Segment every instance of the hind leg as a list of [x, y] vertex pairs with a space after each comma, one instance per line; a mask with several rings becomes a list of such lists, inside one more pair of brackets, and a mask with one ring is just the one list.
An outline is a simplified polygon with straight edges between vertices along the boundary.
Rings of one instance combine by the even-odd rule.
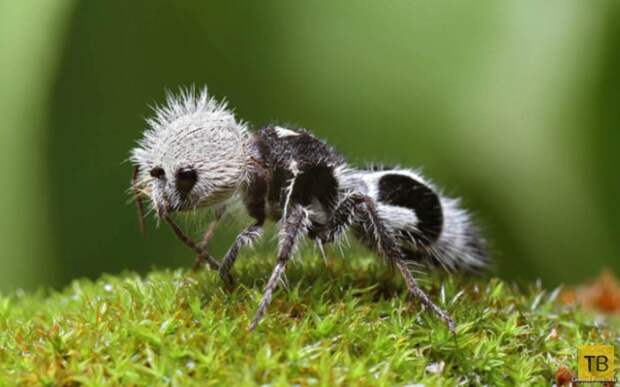
[[331, 242], [349, 226], [354, 222], [359, 225], [360, 231], [365, 239], [382, 255], [398, 268], [404, 280], [410, 295], [416, 298], [447, 324], [450, 331], [455, 332], [455, 324], [448, 314], [439, 307], [421, 290], [406, 263], [406, 257], [387, 228], [383, 220], [379, 217], [375, 203], [371, 198], [360, 193], [355, 193], [343, 200], [337, 207], [322, 236], [324, 242]]

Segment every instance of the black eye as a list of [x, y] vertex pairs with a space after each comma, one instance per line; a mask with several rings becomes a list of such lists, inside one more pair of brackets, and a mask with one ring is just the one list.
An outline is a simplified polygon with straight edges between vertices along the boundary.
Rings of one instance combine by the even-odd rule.
[[165, 177], [165, 171], [160, 167], [156, 167], [152, 169], [151, 168], [150, 175], [153, 177], [159, 179]]
[[197, 179], [197, 174], [195, 170], [187, 168], [189, 169], [182, 169], [177, 172], [176, 177], [176, 186], [178, 191], [183, 194], [188, 194], [196, 183]]

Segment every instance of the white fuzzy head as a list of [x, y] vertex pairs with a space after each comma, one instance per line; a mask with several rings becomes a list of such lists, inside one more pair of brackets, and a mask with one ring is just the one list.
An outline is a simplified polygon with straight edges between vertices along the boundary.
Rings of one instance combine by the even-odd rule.
[[206, 88], [198, 93], [191, 89], [181, 91], [178, 95], [168, 94], [166, 105], [154, 108], [155, 117], [147, 119], [148, 127], [137, 147], [132, 150], [130, 160], [138, 168], [133, 188], [141, 194], [149, 197], [158, 215], [174, 211], [184, 211], [215, 205], [228, 199], [237, 191], [246, 178], [246, 169], [248, 158], [248, 132], [245, 124], [236, 120], [234, 115], [224, 102], [219, 102], [209, 96]]

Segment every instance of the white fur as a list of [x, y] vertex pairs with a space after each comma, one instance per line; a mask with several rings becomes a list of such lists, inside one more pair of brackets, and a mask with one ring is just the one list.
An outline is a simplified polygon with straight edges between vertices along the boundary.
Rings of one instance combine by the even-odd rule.
[[438, 240], [431, 245], [428, 251], [443, 266], [449, 270], [464, 268], [476, 270], [481, 269], [486, 265], [486, 260], [476, 251], [470, 245], [473, 239], [479, 239], [478, 231], [472, 222], [469, 214], [461, 208], [459, 200], [446, 197], [429, 181], [419, 173], [412, 170], [400, 168], [376, 171], [352, 171], [342, 174], [344, 184], [349, 187], [364, 187], [360, 191], [371, 197], [376, 203], [380, 218], [385, 222], [386, 226], [390, 231], [399, 230], [409, 231], [412, 236], [411, 240], [407, 243], [408, 247], [415, 249], [422, 248], [415, 243], [413, 234], [418, 231], [419, 220], [413, 210], [393, 205], [386, 204], [379, 201], [379, 181], [385, 174], [398, 174], [407, 176], [426, 185], [438, 195], [442, 208], [444, 224]]
[[[245, 123], [237, 120], [225, 102], [219, 102], [209, 96], [205, 88], [199, 92], [190, 89], [181, 91], [178, 95], [168, 94], [165, 106], [154, 108], [155, 116], [147, 121], [148, 127], [138, 145], [131, 153], [131, 161], [140, 169], [134, 189], [150, 197], [153, 207], [160, 216], [162, 211], [192, 210], [226, 202], [238, 197], [247, 180], [252, 158], [249, 134]], [[402, 231], [411, 235], [410, 240], [400, 242], [405, 247], [416, 249], [423, 248], [447, 269], [464, 268], [475, 269], [482, 268], [485, 264], [484, 258], [474, 245], [481, 242], [468, 213], [460, 207], [460, 201], [443, 196], [433, 185], [417, 172], [400, 168], [374, 171], [356, 170], [344, 164], [335, 165], [335, 176], [339, 184], [339, 195], [341, 199], [355, 191], [369, 196], [376, 204], [379, 218], [383, 220], [390, 234]], [[385, 174], [399, 174], [407, 176], [426, 185], [438, 195], [442, 207], [444, 223], [440, 236], [430, 247], [419, 245], [413, 235], [418, 234], [419, 219], [412, 209], [379, 202], [379, 181]], [[197, 174], [197, 181], [186, 197], [181, 197], [176, 188], [176, 175], [179, 169], [193, 168]], [[309, 227], [310, 221], [321, 224], [328, 223], [328, 215], [322, 205], [316, 200], [309, 207], [303, 209], [303, 228]], [[282, 221], [286, 222], [296, 177], [300, 172], [297, 164], [294, 160], [289, 167], [293, 175], [287, 188]], [[300, 135], [300, 133], [281, 127], [275, 127], [276, 133], [280, 138]], [[162, 168], [165, 173], [165, 178], [155, 178], [149, 174], [154, 167]]]
[[281, 138], [283, 137], [298, 136], [300, 135], [300, 133], [293, 131], [289, 129], [284, 128], [277, 126], [273, 129], [275, 129], [277, 135]]
[[[139, 167], [139, 189], [151, 198], [155, 207], [167, 204], [173, 208], [192, 209], [220, 202], [232, 196], [246, 179], [249, 139], [247, 128], [243, 122], [236, 120], [232, 111], [228, 109], [226, 102], [219, 102], [208, 95], [206, 88], [197, 93], [193, 89], [183, 90], [177, 95], [168, 94], [166, 104], [155, 108], [155, 117], [147, 119], [148, 127], [138, 145], [131, 153], [131, 161]], [[198, 177], [197, 182], [185, 201], [180, 198], [174, 186], [176, 172], [181, 168], [191, 168], [196, 170]], [[165, 177], [163, 181], [150, 177], [150, 171], [157, 166], [165, 170]]]
[[289, 182], [288, 186], [286, 188], [286, 196], [283, 210], [283, 214], [282, 218], [287, 220], [288, 209], [293, 192], [296, 179], [300, 172], [298, 167], [298, 163], [293, 159], [290, 164], [289, 168], [293, 175]]

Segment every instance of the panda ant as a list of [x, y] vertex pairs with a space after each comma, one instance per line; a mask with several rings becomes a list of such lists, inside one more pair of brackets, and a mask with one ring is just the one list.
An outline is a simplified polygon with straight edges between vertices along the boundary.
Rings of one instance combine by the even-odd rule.
[[[132, 186], [141, 219], [144, 214], [141, 197], [148, 198], [156, 216], [169, 224], [177, 237], [197, 254], [196, 268], [206, 263], [210, 269], [217, 271], [226, 285], [232, 285], [231, 270], [241, 249], [251, 245], [261, 238], [264, 224], [270, 219], [279, 223], [277, 259], [255, 316], [248, 329], [254, 330], [263, 317], [279, 282], [301, 239], [307, 237], [321, 246], [339, 241], [348, 230], [366, 246], [384, 258], [400, 272], [409, 294], [446, 323], [450, 331], [455, 332], [455, 323], [449, 315], [432, 301], [418, 285], [408, 266], [411, 261], [437, 265], [449, 270], [479, 271], [488, 265], [485, 242], [467, 211], [462, 209], [458, 200], [446, 197], [430, 182], [414, 170], [403, 168], [354, 168], [330, 146], [304, 130], [294, 130], [278, 126], [268, 126], [251, 133], [246, 123], [238, 120], [226, 104], [209, 96], [206, 89], [199, 92], [183, 89], [178, 95], [168, 94], [165, 106], [156, 107], [154, 117], [147, 120], [148, 128], [131, 153], [131, 161], [135, 166]], [[233, 200], [241, 200], [253, 223], [239, 234], [221, 262], [206, 253], [206, 246], [214, 229], [210, 227], [202, 243], [198, 244], [185, 235], [172, 218], [171, 214], [205, 208], [217, 208], [219, 218], [225, 205]]]

